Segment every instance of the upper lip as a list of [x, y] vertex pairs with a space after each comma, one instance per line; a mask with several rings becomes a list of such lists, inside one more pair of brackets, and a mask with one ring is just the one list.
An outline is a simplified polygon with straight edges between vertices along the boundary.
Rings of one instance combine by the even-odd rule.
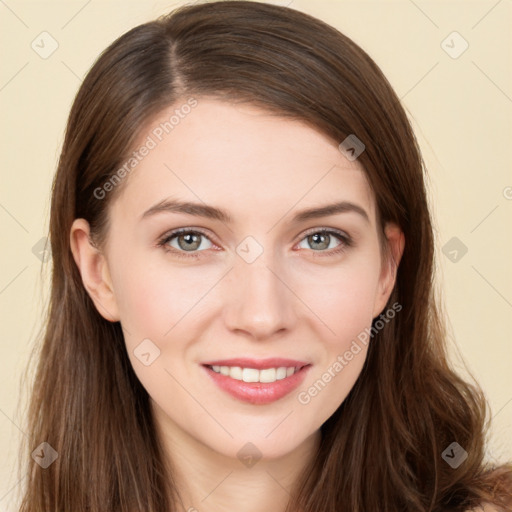
[[290, 367], [301, 368], [308, 365], [309, 363], [302, 361], [285, 358], [271, 358], [263, 359], [241, 358], [234, 358], [232, 359], [218, 360], [201, 363], [206, 366], [223, 366], [262, 369], [285, 367]]

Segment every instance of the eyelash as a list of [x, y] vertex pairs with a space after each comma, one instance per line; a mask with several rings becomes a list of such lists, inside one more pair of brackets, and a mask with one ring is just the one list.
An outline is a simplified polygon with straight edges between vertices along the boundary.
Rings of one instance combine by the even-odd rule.
[[[341, 231], [335, 230], [331, 228], [319, 228], [306, 232], [299, 242], [300, 242], [309, 236], [316, 234], [329, 235], [333, 235], [343, 243], [339, 247], [326, 251], [318, 251], [310, 250], [314, 253], [321, 253], [315, 255], [315, 257], [334, 256], [342, 253], [348, 248], [353, 246], [353, 239], [348, 235]], [[211, 241], [206, 233], [198, 229], [184, 228], [180, 228], [165, 234], [157, 243], [157, 247], [162, 247], [166, 252], [175, 254], [179, 257], [188, 258], [199, 258], [204, 250], [200, 251], [189, 252], [167, 247], [167, 245], [172, 239], [181, 234], [199, 234]]]

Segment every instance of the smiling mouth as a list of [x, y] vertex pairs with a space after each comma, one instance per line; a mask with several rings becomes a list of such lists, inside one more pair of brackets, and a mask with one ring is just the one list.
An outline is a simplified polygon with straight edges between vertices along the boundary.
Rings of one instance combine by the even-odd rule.
[[300, 364], [296, 366], [269, 366], [269, 362], [259, 364], [267, 367], [258, 369], [246, 366], [234, 366], [211, 364], [201, 364], [207, 375], [217, 387], [237, 400], [254, 405], [264, 405], [269, 404], [285, 397], [302, 384], [312, 365], [308, 364]]
[[303, 366], [298, 367], [292, 366], [291, 367], [283, 366], [260, 369], [236, 366], [212, 365], [204, 365], [217, 374], [223, 375], [232, 379], [245, 382], [246, 383], [273, 383], [291, 376], [298, 372]]

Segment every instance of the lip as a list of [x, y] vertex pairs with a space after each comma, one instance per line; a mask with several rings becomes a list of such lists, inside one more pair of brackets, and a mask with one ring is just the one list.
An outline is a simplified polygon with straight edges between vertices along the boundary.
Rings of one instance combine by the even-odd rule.
[[290, 367], [301, 368], [308, 365], [307, 362], [283, 358], [251, 359], [253, 358], [236, 358], [232, 359], [210, 361], [201, 363], [206, 366], [238, 366], [244, 368], [252, 368], [260, 370], [269, 368]]
[[[235, 359], [237, 360], [215, 361], [211, 363], [221, 366], [239, 366], [247, 368], [254, 368], [261, 369], [284, 366], [292, 367], [293, 366], [301, 368], [290, 376], [272, 383], [249, 383], [229, 377], [213, 371], [210, 366], [210, 363], [202, 364], [202, 367], [210, 379], [222, 390], [238, 400], [255, 405], [262, 405], [269, 404], [287, 396], [303, 382], [312, 365], [295, 361], [280, 359], [271, 359], [257, 362], [259, 367], [254, 366], [254, 359], [252, 365], [248, 363], [248, 359]], [[244, 361], [244, 365], [233, 363], [236, 361]], [[279, 364], [275, 364], [277, 360]], [[293, 362], [297, 364], [289, 364]]]

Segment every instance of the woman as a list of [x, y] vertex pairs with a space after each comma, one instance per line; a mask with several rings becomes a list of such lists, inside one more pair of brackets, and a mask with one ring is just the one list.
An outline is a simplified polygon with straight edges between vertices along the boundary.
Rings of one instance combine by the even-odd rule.
[[322, 22], [292, 9], [259, 3], [232, 1], [186, 7], [125, 33], [102, 54], [85, 79], [74, 102], [53, 189], [50, 230], [54, 266], [50, 309], [32, 396], [30, 450], [33, 460], [21, 511], [195, 511], [429, 511], [504, 510], [511, 506], [512, 466], [489, 468], [484, 462], [485, 402], [481, 390], [457, 377], [446, 360], [444, 326], [432, 292], [433, 240], [420, 153], [400, 101], [375, 63], [349, 39]]

